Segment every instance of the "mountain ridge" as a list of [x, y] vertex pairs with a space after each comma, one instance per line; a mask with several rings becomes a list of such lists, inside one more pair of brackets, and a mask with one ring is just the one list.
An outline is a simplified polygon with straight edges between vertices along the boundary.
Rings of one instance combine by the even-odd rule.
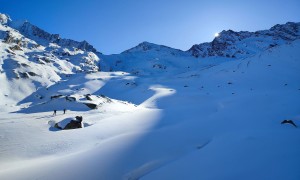
[[11, 27], [19, 31], [26, 37], [34, 40], [41, 44], [54, 43], [55, 43], [61, 46], [72, 47], [74, 47], [85, 51], [89, 51], [102, 54], [99, 52], [91, 45], [86, 41], [85, 40], [80, 42], [71, 39], [67, 39], [61, 38], [59, 34], [52, 34], [42, 29], [35, 25], [34, 25], [27, 21], [12, 21], [10, 17], [8, 15], [0, 13], [0, 23]]
[[[299, 31], [300, 27], [300, 23], [288, 22], [285, 24], [278, 24], [272, 27], [268, 30], [262, 30], [254, 32], [242, 31], [236, 32], [232, 30], [223, 30], [217, 38], [216, 36], [212, 42], [197, 44], [199, 45], [194, 45], [187, 51], [193, 54], [192, 55], [196, 57], [219, 56], [237, 58], [235, 57], [240, 57], [244, 58], [248, 54], [253, 54], [248, 46], [256, 46], [252, 43], [260, 43], [264, 39], [270, 42], [260, 47], [261, 51], [260, 52], [278, 45], [285, 43], [284, 41], [293, 41], [300, 38], [300, 34]], [[247, 42], [247, 40], [252, 40], [252, 42]]]
[[[195, 45], [186, 51], [144, 41], [136, 46], [125, 51], [119, 54], [111, 55], [105, 55], [100, 53], [91, 45], [85, 41], [80, 42], [69, 39], [63, 39], [57, 34], [51, 34], [26, 21], [12, 21], [8, 15], [0, 14], [0, 42], [2, 56], [0, 59], [0, 70], [2, 74], [1, 79], [8, 84], [8, 89], [3, 90], [3, 95], [7, 95], [11, 94], [11, 90], [17, 85], [21, 89], [25, 88], [23, 80], [26, 80], [26, 88], [33, 92], [38, 88], [51, 86], [77, 73], [92, 73], [100, 71], [124, 71], [138, 76], [161, 75], [167, 75], [172, 76], [174, 72], [186, 73], [192, 69], [200, 70], [206, 68], [228, 61], [247, 58], [278, 46], [295, 41], [300, 37], [299, 29], [300, 23], [295, 23], [289, 22], [282, 25], [276, 25], [267, 30], [252, 32], [243, 31], [237, 32], [231, 30], [223, 31], [211, 42]], [[22, 93], [26, 92], [22, 89]]]
[[[202, 57], [220, 56], [224, 57], [239, 58], [244, 58], [246, 54], [251, 54], [250, 50], [246, 48], [238, 49], [237, 48], [234, 43], [247, 39], [256, 37], [257, 41], [260, 38], [270, 38], [274, 40], [267, 46], [263, 47], [263, 50], [265, 50], [270, 46], [281, 44], [279, 41], [282, 40], [288, 41], [292, 41], [300, 38], [300, 34], [299, 32], [300, 26], [300, 22], [288, 22], [284, 24], [277, 24], [266, 30], [259, 30], [254, 32], [244, 31], [234, 31], [230, 29], [221, 31], [218, 37], [216, 37], [210, 42], [205, 42], [198, 44], [194, 44], [186, 51], [179, 49], [146, 41], [142, 42], [137, 45], [122, 52], [120, 54], [132, 52], [143, 51], [147, 51], [153, 49], [158, 50], [162, 48], [171, 49], [175, 51], [179, 51], [188, 53], [197, 58]], [[63, 46], [71, 47], [75, 47], [82, 50], [89, 51], [99, 54], [103, 54], [86, 41], [79, 42], [74, 40], [61, 38], [59, 34], [52, 34], [34, 25], [27, 21], [12, 21], [8, 15], [0, 13], [0, 22], [5, 25], [7, 25], [20, 31], [25, 37], [36, 39], [41, 38], [53, 43]], [[236, 51], [233, 49], [237, 49]]]
[[[80, 49], [76, 43], [59, 44], [56, 36], [36, 28], [36, 36], [31, 25], [23, 31], [18, 29], [24, 25], [24, 21], [15, 22], [15, 28], [5, 25], [10, 21], [8, 16], [0, 15], [0, 165], [0, 179], [80, 179], [164, 179], [168, 180], [197, 179], [299, 179], [300, 155], [300, 130], [290, 124], [281, 124], [285, 120], [292, 120], [298, 127], [300, 123], [300, 75], [300, 44], [298, 24], [276, 25], [270, 30], [254, 33], [246, 32], [222, 31], [220, 36], [210, 43], [203, 43], [200, 48], [194, 47], [195, 52], [183, 51], [152, 43], [144, 42], [124, 53], [113, 55], [100, 54], [85, 46]], [[81, 128], [64, 131], [59, 128], [61, 124], [71, 123], [75, 119], [80, 119]]]

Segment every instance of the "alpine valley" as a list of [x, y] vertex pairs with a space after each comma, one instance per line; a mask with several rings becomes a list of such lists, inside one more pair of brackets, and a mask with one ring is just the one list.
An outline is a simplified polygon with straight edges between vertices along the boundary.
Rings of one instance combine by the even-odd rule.
[[[15, 21], [5, 14], [0, 14], [0, 179], [7, 180], [23, 179], [56, 180], [76, 179], [131, 180], [161, 180], [204, 179], [283, 180], [300, 180], [300, 128], [300, 88], [300, 23], [291, 22], [276, 25], [267, 30], [261, 30], [255, 32], [224, 30], [213, 41], [194, 45], [186, 51], [147, 42], [143, 42], [119, 54], [104, 55], [86, 41], [81, 42], [63, 38], [56, 34], [51, 34], [27, 21]], [[82, 116], [81, 128], [62, 130], [77, 116]], [[292, 120], [293, 124], [282, 124], [282, 120]]]

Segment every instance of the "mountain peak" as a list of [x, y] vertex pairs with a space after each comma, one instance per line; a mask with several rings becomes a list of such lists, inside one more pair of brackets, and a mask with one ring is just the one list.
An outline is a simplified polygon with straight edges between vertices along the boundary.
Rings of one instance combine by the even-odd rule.
[[2, 24], [6, 24], [10, 22], [11, 21], [10, 17], [6, 14], [4, 14], [0, 13], [0, 23]]
[[138, 45], [123, 52], [121, 53], [127, 53], [140, 52], [157, 51], [165, 50], [169, 52], [169, 51], [172, 52], [182, 52], [182, 50], [172, 48], [164, 45], [160, 45], [145, 41], [142, 42], [138, 44]]
[[19, 31], [20, 33], [26, 37], [35, 41], [39, 44], [47, 46], [50, 44], [48, 43], [54, 43], [60, 46], [68, 48], [76, 48], [80, 49], [84, 51], [88, 51], [95, 52], [99, 53], [95, 48], [86, 41], [81, 41], [81, 42], [69, 39], [65, 39], [61, 38], [59, 34], [53, 34], [49, 33], [42, 29], [32, 24], [26, 20], [22, 20], [12, 21], [8, 15], [0, 13], [0, 23], [4, 25], [6, 25], [14, 29]]
[[148, 51], [152, 49], [156, 49], [160, 47], [160, 45], [159, 45], [145, 41], [144, 41], [140, 43], [136, 46], [125, 51], [123, 52], [126, 53], [132, 52], [143, 51]]
[[244, 58], [257, 53], [273, 47], [287, 42], [288, 41], [293, 41], [300, 38], [300, 34], [299, 31], [300, 27], [300, 23], [289, 22], [285, 24], [278, 24], [267, 30], [252, 32], [244, 31], [236, 32], [232, 30], [224, 30], [220, 32], [218, 37], [215, 37], [213, 41], [208, 43], [204, 43], [192, 46], [188, 51], [195, 57], [201, 57], [220, 56], [230, 58]]

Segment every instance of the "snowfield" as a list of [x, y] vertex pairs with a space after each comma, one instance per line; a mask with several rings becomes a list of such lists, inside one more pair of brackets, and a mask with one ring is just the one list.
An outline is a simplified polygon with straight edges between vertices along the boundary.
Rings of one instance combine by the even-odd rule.
[[[124, 179], [130, 180], [143, 179], [151, 180], [214, 179], [296, 180], [300, 180], [300, 129], [288, 124], [280, 124], [285, 119], [291, 119], [300, 127], [300, 39], [286, 42], [245, 58], [235, 59], [217, 56], [202, 58], [189, 57], [185, 52], [145, 43], [118, 55], [99, 55], [93, 58], [86, 52], [70, 55], [70, 61], [61, 60], [59, 55], [43, 67], [51, 70], [39, 69], [38, 65], [31, 63], [32, 70], [44, 71], [37, 76], [26, 78], [12, 78], [10, 72], [25, 72], [25, 67], [9, 67], [5, 61], [13, 60], [25, 63], [27, 53], [36, 51], [29, 48], [23, 48], [23, 52], [17, 51], [13, 57], [6, 51], [8, 44], [0, 43], [1, 58], [0, 123], [0, 179], [6, 180], [91, 179], [119, 180]], [[68, 130], [59, 130], [52, 124], [76, 116], [82, 116], [84, 128]], [[88, 67], [70, 63], [79, 56], [93, 61]], [[104, 71], [91, 71], [94, 67], [94, 62], [99, 62]], [[43, 54], [44, 50], [40, 49], [38, 54]], [[63, 47], [53, 47], [62, 51]], [[53, 110], [57, 110], [57, 114], [53, 116]], [[67, 108], [66, 115], [62, 110]]]

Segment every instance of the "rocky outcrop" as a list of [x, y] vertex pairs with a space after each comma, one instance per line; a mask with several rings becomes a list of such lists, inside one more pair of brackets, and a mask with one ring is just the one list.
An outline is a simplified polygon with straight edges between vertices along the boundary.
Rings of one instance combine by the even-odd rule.
[[65, 98], [66, 100], [71, 102], [76, 101], [76, 98], [71, 96], [66, 96]]
[[98, 105], [93, 103], [84, 103], [85, 105], [91, 109], [97, 109], [98, 107]]
[[63, 97], [63, 95], [59, 94], [58, 95], [54, 95], [50, 97], [51, 101], [53, 99], [57, 99]]
[[22, 26], [20, 26], [18, 30], [25, 36], [32, 39], [36, 40], [38, 42], [42, 43], [41, 40], [45, 40], [49, 42], [50, 43], [55, 43], [59, 45], [59, 46], [73, 48], [82, 49], [80, 50], [86, 51], [97, 52], [97, 50], [91, 45], [86, 41], [84, 41], [80, 42], [69, 39], [66, 39], [60, 38], [59, 34], [51, 34], [30, 23], [26, 21]]
[[[197, 58], [200, 57], [205, 57], [218, 56], [230, 58], [241, 58], [248, 57], [254, 54], [274, 47], [280, 44], [285, 43], [289, 41], [293, 41], [300, 38], [299, 30], [300, 26], [300, 23], [295, 23], [289, 22], [282, 25], [276, 25], [268, 30], [261, 31], [251, 32], [244, 31], [236, 32], [232, 30], [222, 31], [213, 41], [208, 43], [204, 43], [192, 46], [188, 51], [191, 55]], [[265, 39], [266, 41], [261, 40]]]

